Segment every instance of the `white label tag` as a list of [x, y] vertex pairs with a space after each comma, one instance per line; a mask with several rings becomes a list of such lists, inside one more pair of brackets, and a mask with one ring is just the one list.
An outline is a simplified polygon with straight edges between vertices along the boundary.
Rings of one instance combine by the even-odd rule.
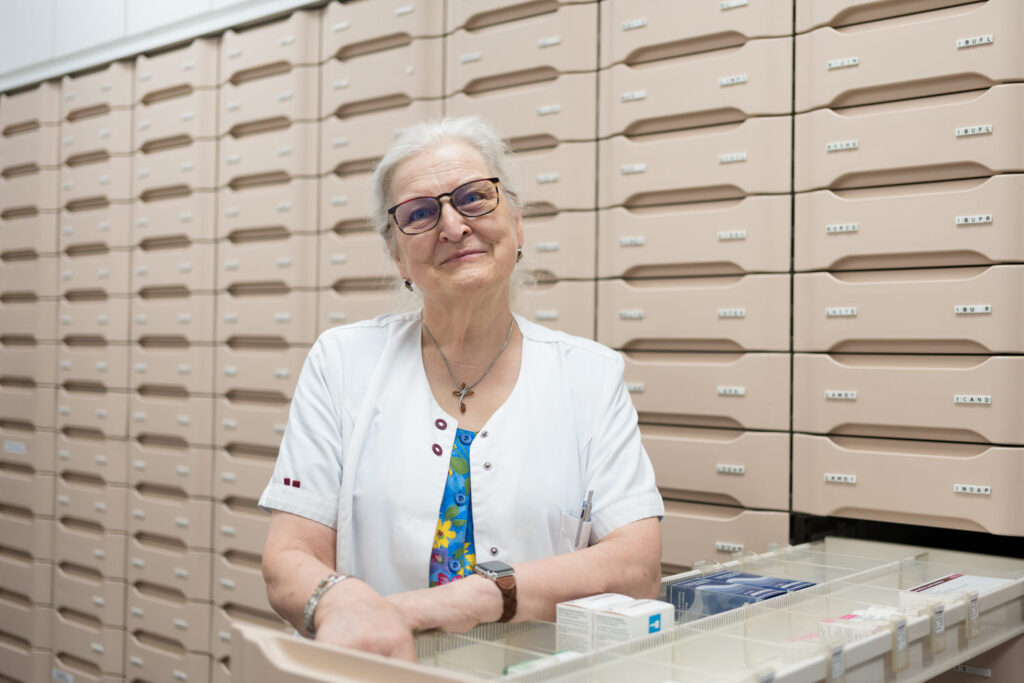
[[647, 26], [647, 19], [644, 17], [639, 18], [623, 22], [621, 25], [621, 31], [628, 31], [642, 28]]
[[963, 493], [977, 495], [991, 495], [991, 487], [984, 485], [973, 485], [958, 483], [954, 483], [953, 488], [954, 493]]
[[745, 240], [747, 237], [747, 230], [731, 230], [727, 231], [719, 231], [716, 238], [720, 241], [736, 241]]
[[548, 321], [553, 320], [557, 320], [559, 316], [558, 310], [537, 310], [534, 315], [536, 320], [544, 320]]
[[558, 251], [560, 247], [560, 243], [556, 241], [550, 242], [540, 242], [535, 245], [536, 251], [545, 253], [550, 252], [554, 252]]
[[747, 152], [738, 152], [734, 153], [722, 154], [717, 157], [720, 164], [735, 163], [747, 161]]
[[832, 70], [853, 67], [859, 65], [860, 61], [858, 56], [853, 56], [850, 57], [828, 60], [826, 66], [828, 70]]
[[845, 664], [843, 655], [844, 651], [842, 645], [835, 645], [831, 650], [829, 658], [830, 661], [829, 666], [830, 679], [835, 680], [842, 678], [845, 674]]
[[991, 405], [992, 401], [991, 395], [976, 395], [956, 394], [954, 397], [954, 404], [970, 404]]
[[993, 214], [978, 214], [976, 215], [967, 215], [955, 217], [955, 225], [960, 226], [966, 225], [989, 224], [993, 223]]
[[636, 91], [631, 91], [620, 94], [620, 101], [624, 103], [646, 99], [647, 94], [645, 90], [638, 90]]
[[718, 318], [746, 318], [746, 308], [721, 308], [723, 309], [718, 309], [716, 313]]
[[627, 310], [620, 310], [618, 313], [619, 318], [625, 320], [638, 320], [643, 319], [645, 315], [643, 309], [629, 309]]
[[559, 45], [561, 42], [561, 37], [558, 35], [542, 38], [537, 41], [538, 48], [544, 48]]
[[642, 383], [632, 383], [626, 382], [627, 392], [634, 393], [643, 393], [646, 386]]
[[994, 34], [986, 34], [983, 35], [958, 39], [956, 42], [956, 48], [960, 49], [972, 47], [980, 45], [991, 44], [994, 42]]
[[748, 6], [748, 0], [721, 0], [720, 5], [720, 10], [725, 11], [741, 7]]
[[955, 129], [955, 137], [962, 137], [992, 134], [993, 132], [993, 124], [981, 124], [979, 125], [959, 127]]
[[979, 304], [975, 305], [954, 305], [954, 313], [957, 315], [969, 315], [992, 314], [992, 306], [989, 304]]
[[626, 236], [619, 238], [619, 243], [621, 247], [634, 247], [643, 246], [645, 243], [645, 236]]
[[647, 169], [646, 164], [640, 163], [635, 164], [628, 164], [620, 167], [620, 173], [623, 175], [632, 175], [645, 173]]
[[477, 52], [473, 52], [464, 54], [459, 57], [459, 62], [463, 64], [471, 63], [475, 62], [480, 61], [482, 57], [481, 53]]
[[415, 6], [411, 4], [409, 5], [405, 5], [395, 8], [394, 13], [395, 16], [401, 16], [410, 14], [414, 12]]
[[824, 475], [824, 481], [828, 483], [856, 484], [857, 478], [855, 474], [839, 473], [830, 473], [826, 472]]
[[859, 147], [859, 141], [854, 139], [854, 140], [833, 141], [826, 144], [826, 152], [830, 153], [838, 151], [857, 150]]
[[727, 87], [748, 82], [748, 74], [737, 74], [723, 77], [722, 76], [719, 80], [720, 87]]
[[838, 317], [855, 317], [858, 315], [858, 311], [857, 307], [826, 307], [825, 314], [827, 318]]
[[536, 177], [536, 182], [539, 184], [547, 184], [554, 183], [558, 182], [560, 178], [560, 174], [556, 172], [548, 173], [538, 174]]
[[857, 392], [854, 390], [824, 390], [824, 398], [827, 400], [857, 400]]
[[52, 668], [52, 676], [53, 680], [58, 681], [62, 683], [74, 683], [74, 676], [57, 668]]
[[544, 116], [557, 114], [562, 110], [559, 104], [554, 104], [550, 105], [542, 106], [537, 108], [537, 116]]
[[738, 553], [743, 552], [744, 545], [740, 544], [725, 542], [715, 542], [715, 548], [717, 552]]
[[20, 455], [24, 455], [26, 452], [26, 447], [23, 442], [6, 440], [4, 442], [4, 452]]
[[735, 475], [743, 475], [745, 472], [745, 465], [731, 464], [716, 464], [716, 473]]
[[827, 224], [825, 227], [826, 234], [831, 234], [854, 233], [859, 231], [859, 225], [856, 223], [840, 223], [838, 224]]
[[746, 396], [746, 388], [743, 386], [719, 386], [715, 389], [718, 396]]

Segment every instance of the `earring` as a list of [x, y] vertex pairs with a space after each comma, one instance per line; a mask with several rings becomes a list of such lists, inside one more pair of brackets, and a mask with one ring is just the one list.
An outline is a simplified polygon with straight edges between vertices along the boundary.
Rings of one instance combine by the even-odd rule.
[[406, 278], [404, 280], [404, 284], [405, 288], [411, 292], [413, 291], [412, 281], [410, 279]]
[[517, 253], [516, 262], [518, 263], [522, 260], [524, 255], [522, 247], [517, 248]]

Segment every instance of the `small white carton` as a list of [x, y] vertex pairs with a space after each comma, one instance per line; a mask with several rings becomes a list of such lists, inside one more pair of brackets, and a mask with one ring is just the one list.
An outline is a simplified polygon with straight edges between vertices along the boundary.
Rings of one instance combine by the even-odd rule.
[[660, 632], [674, 626], [675, 608], [671, 603], [648, 599], [641, 599], [607, 608], [595, 614], [595, 629], [594, 634], [595, 644], [598, 648]]
[[631, 603], [634, 599], [626, 595], [614, 593], [602, 593], [556, 604], [556, 651], [573, 650], [579, 652], [588, 652], [594, 648], [594, 617], [597, 612], [617, 605]]

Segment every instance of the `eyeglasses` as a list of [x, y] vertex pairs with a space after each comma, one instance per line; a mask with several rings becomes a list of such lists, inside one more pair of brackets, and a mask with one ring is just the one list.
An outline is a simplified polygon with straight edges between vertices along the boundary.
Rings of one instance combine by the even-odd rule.
[[475, 218], [491, 213], [497, 208], [499, 202], [498, 177], [469, 181], [449, 192], [433, 197], [418, 197], [407, 200], [388, 209], [388, 213], [402, 233], [416, 235], [431, 230], [438, 225], [442, 211], [441, 198], [449, 197], [451, 206], [460, 214], [467, 218]]

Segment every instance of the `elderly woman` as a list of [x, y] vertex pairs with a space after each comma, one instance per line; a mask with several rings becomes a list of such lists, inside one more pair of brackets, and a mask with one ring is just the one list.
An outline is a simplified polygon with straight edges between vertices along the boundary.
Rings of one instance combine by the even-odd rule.
[[301, 632], [322, 641], [413, 660], [413, 632], [433, 628], [464, 630], [483, 622], [553, 619], [557, 602], [610, 590], [640, 597], [656, 594], [660, 571], [662, 502], [637, 427], [637, 417], [622, 379], [623, 363], [618, 355], [595, 342], [541, 327], [510, 312], [510, 280], [523, 253], [522, 208], [508, 171], [505, 145], [492, 128], [475, 117], [424, 123], [403, 131], [374, 174], [375, 220], [405, 286], [422, 294], [422, 309], [329, 329], [313, 345], [298, 381], [274, 474], [259, 503], [273, 512], [262, 562], [270, 604]]

